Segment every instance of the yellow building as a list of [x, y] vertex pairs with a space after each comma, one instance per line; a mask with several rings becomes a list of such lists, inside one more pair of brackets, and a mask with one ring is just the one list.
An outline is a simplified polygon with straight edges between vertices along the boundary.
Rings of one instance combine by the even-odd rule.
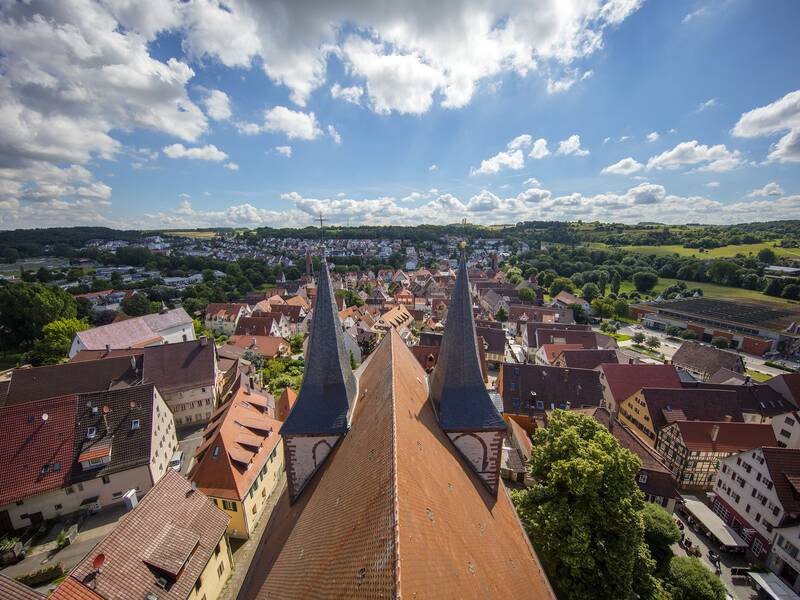
[[196, 453], [196, 462], [189, 476], [193, 483], [230, 517], [228, 536], [245, 539], [250, 536], [263, 512], [267, 499], [278, 483], [283, 469], [283, 446], [280, 442], [279, 431], [282, 423], [273, 417], [274, 400], [252, 388], [248, 378], [241, 376], [230, 397], [213, 415], [204, 433], [202, 442]]

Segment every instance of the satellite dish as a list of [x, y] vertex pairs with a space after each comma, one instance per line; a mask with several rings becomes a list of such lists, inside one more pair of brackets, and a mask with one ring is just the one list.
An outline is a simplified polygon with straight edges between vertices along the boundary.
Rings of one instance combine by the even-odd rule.
[[102, 410], [103, 414], [107, 414], [110, 412], [110, 408], [106, 405], [105, 404], [102, 408]]
[[99, 553], [93, 560], [92, 565], [95, 570], [100, 570], [105, 562], [106, 558], [104, 553]]
[[41, 417], [42, 421], [46, 422], [49, 418], [49, 417], [48, 413], [43, 413]]

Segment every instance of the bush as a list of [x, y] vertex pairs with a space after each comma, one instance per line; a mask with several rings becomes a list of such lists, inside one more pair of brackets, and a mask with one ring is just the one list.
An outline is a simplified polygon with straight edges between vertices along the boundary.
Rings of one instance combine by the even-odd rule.
[[726, 588], [717, 576], [702, 564], [699, 559], [686, 557], [675, 557], [670, 561], [667, 582], [667, 586], [674, 600], [725, 600]]
[[37, 570], [22, 576], [14, 578], [19, 582], [30, 587], [37, 587], [50, 582], [59, 577], [64, 573], [63, 565], [60, 563], [54, 563], [45, 566]]
[[656, 560], [658, 572], [663, 572], [667, 570], [673, 554], [670, 546], [680, 539], [680, 532], [671, 514], [658, 505], [649, 502], [644, 505], [642, 513], [644, 525], [644, 538], [650, 550], [651, 556]]
[[726, 349], [730, 347], [730, 343], [728, 339], [722, 336], [717, 336], [712, 338], [711, 343], [713, 346], [719, 349]]
[[693, 330], [687, 329], [685, 330], [684, 330], [680, 333], [680, 337], [685, 340], [692, 340], [697, 339], [697, 334]]

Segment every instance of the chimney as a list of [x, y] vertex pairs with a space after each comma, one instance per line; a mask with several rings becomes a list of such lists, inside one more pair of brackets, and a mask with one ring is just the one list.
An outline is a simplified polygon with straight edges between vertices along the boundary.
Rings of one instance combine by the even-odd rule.
[[106, 344], [105, 346], [105, 350], [106, 354], [110, 353], [111, 352], [111, 348], [110, 344]]
[[207, 336], [204, 335], [199, 338], [201, 348], [202, 347], [204, 347], [208, 345], [208, 340]]
[[720, 427], [718, 424], [714, 424], [711, 428], [710, 436], [712, 442], [716, 442], [718, 435]]

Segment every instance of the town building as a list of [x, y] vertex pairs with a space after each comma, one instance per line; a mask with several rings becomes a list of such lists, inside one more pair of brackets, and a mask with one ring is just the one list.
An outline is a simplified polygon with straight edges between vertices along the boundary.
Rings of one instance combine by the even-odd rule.
[[70, 395], [6, 405], [0, 409], [0, 530], [15, 530], [50, 519], [84, 510], [95, 511], [123, 502], [123, 496], [133, 489], [136, 496], [143, 496], [167, 471], [170, 458], [178, 446], [171, 412], [155, 386], [150, 384], [109, 391]]
[[284, 470], [283, 449], [278, 432], [282, 423], [268, 414], [272, 399], [260, 393], [250, 385], [249, 378], [237, 377], [231, 396], [215, 413], [204, 431], [202, 441], [196, 452], [196, 459], [189, 478], [197, 488], [230, 517], [227, 530], [229, 537], [246, 539], [251, 535], [266, 506], [269, 495], [275, 490]]
[[604, 405], [612, 414], [616, 415], [619, 409], [620, 404], [645, 387], [681, 389], [682, 385], [675, 368], [669, 365], [631, 364], [627, 362], [621, 364], [605, 363], [600, 365], [600, 381], [603, 387]]
[[681, 489], [709, 491], [714, 488], [721, 459], [735, 453], [761, 446], [774, 446], [776, 442], [771, 425], [759, 423], [718, 422], [710, 421], [677, 421], [664, 427], [658, 439], [656, 447], [675, 476]]
[[566, 369], [541, 365], [505, 363], [501, 366], [497, 380], [497, 391], [501, 398], [504, 415], [523, 415], [542, 414], [547, 410], [601, 406], [603, 400], [603, 390], [600, 380], [600, 375], [597, 371], [586, 369]]
[[217, 600], [232, 571], [232, 556], [226, 533], [228, 516], [213, 505], [207, 497], [195, 489], [178, 473], [170, 469], [163, 478], [137, 506], [118, 523], [115, 529], [86, 555], [49, 597], [53, 600], [129, 600], [133, 599], [184, 600]]
[[76, 333], [69, 352], [70, 358], [82, 350], [109, 350], [137, 348], [195, 340], [196, 338], [192, 319], [182, 307], [153, 314], [127, 319]]
[[204, 323], [206, 328], [211, 331], [216, 335], [223, 335], [230, 336], [235, 333], [238, 322], [241, 317], [249, 315], [250, 311], [249, 306], [243, 303], [211, 303], [206, 306]]
[[736, 353], [691, 341], [685, 341], [673, 355], [671, 362], [674, 366], [687, 372], [702, 381], [706, 381], [722, 369], [726, 369], [735, 373], [743, 374], [746, 370], [742, 357]]
[[776, 437], [778, 446], [784, 448], [800, 449], [800, 412], [794, 410], [772, 419], [771, 424]]
[[567, 368], [576, 368], [597, 369], [603, 364], [613, 364], [628, 363], [628, 358], [621, 351], [613, 349], [598, 349], [569, 348], [562, 349], [552, 362], [552, 366]]

